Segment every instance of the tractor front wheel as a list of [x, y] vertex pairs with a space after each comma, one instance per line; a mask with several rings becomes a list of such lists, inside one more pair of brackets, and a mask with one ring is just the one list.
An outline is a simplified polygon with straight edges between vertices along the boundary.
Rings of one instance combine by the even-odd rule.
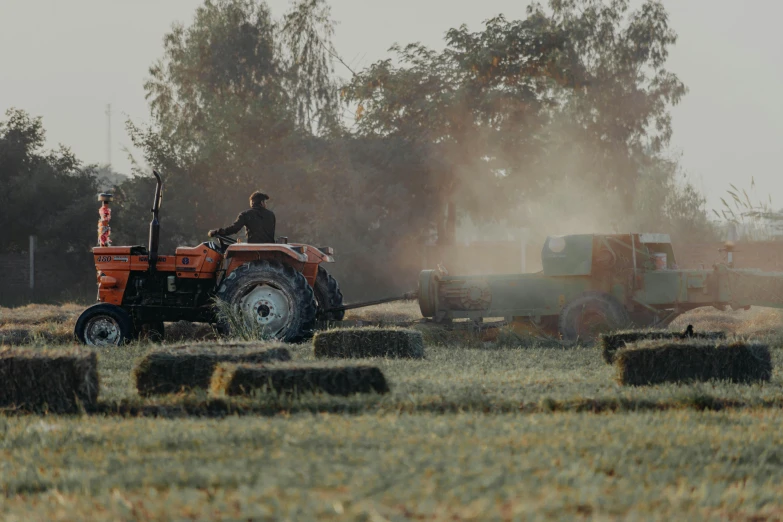
[[629, 317], [626, 309], [617, 299], [608, 294], [600, 292], [586, 292], [566, 305], [561, 312], [558, 322], [558, 329], [563, 340], [574, 341], [595, 342], [601, 333], [606, 333], [624, 328], [629, 324]]
[[249, 333], [277, 339], [286, 342], [298, 342], [311, 334], [314, 324], [317, 306], [313, 291], [302, 273], [290, 266], [277, 261], [259, 260], [240, 266], [227, 276], [218, 290], [217, 298], [230, 306], [235, 316], [228, 321], [224, 318], [218, 321], [219, 330], [229, 335], [238, 335], [237, 328], [246, 328]]
[[112, 346], [119, 346], [135, 339], [135, 331], [132, 318], [122, 307], [105, 303], [99, 303], [88, 308], [81, 314], [76, 323], [74, 333], [78, 340], [84, 344], [97, 347]]

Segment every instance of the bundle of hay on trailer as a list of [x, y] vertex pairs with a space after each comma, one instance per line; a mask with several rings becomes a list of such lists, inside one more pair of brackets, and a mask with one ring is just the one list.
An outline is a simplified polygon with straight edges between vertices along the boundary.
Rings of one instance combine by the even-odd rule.
[[654, 340], [633, 344], [620, 351], [616, 357], [617, 379], [620, 384], [638, 386], [665, 383], [674, 383], [703, 382], [713, 380], [723, 380], [735, 383], [749, 383], [769, 381], [772, 374], [773, 367], [768, 346], [760, 343], [735, 341], [728, 343], [717, 343], [705, 340], [687, 341]]
[[143, 396], [170, 394], [192, 391], [199, 388], [205, 390], [209, 389], [211, 377], [216, 367], [221, 363], [251, 363], [260, 364], [291, 360], [290, 352], [283, 346], [258, 343], [237, 343], [233, 344], [203, 344], [178, 346], [149, 353], [138, 363], [133, 372], [137, 391]]
[[1, 349], [0, 354], [0, 408], [25, 411], [59, 413], [76, 413], [84, 409], [88, 409], [96, 404], [99, 391], [99, 380], [96, 352], [75, 349], [63, 350]]
[[600, 344], [602, 351], [602, 357], [607, 364], [613, 364], [618, 350], [623, 348], [628, 345], [642, 341], [651, 340], [668, 340], [672, 341], [681, 340], [721, 340], [726, 338], [725, 332], [717, 331], [695, 332], [691, 328], [683, 332], [674, 332], [666, 330], [628, 330], [605, 334], [601, 334], [600, 339]]
[[242, 396], [270, 393], [277, 395], [291, 395], [295, 396], [306, 393], [320, 393], [339, 396], [348, 396], [361, 393], [373, 393], [382, 394], [390, 392], [383, 372], [375, 366], [361, 365], [341, 366], [318, 364], [285, 363], [273, 366], [266, 366], [223, 363], [217, 368], [213, 375], [211, 386], [212, 393], [217, 395]]
[[314, 355], [319, 358], [415, 358], [419, 359], [424, 357], [424, 344], [422, 334], [418, 331], [412, 329], [363, 327], [361, 328], [335, 329], [317, 333], [314, 338]]

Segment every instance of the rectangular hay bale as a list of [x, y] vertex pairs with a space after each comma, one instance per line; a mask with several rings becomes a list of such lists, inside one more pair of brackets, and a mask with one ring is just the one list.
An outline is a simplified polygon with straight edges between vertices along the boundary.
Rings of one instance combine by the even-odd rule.
[[269, 367], [254, 365], [221, 364], [214, 373], [211, 385], [211, 391], [218, 395], [238, 396], [265, 393], [296, 395], [303, 393], [323, 393], [331, 395], [346, 396], [361, 393], [388, 393], [389, 389], [385, 376], [379, 368], [365, 365], [347, 366], [330, 366], [307, 364], [286, 364]]
[[204, 343], [174, 347], [149, 353], [134, 367], [133, 374], [137, 391], [142, 396], [173, 394], [191, 391], [198, 388], [208, 390], [214, 369], [221, 363], [267, 363], [292, 360], [290, 353], [286, 347], [255, 343], [215, 344]]
[[693, 340], [721, 340], [726, 338], [725, 332], [719, 331], [693, 332], [692, 336], [684, 337], [683, 332], [674, 332], [667, 330], [629, 330], [600, 335], [600, 344], [602, 351], [602, 357], [607, 364], [613, 364], [616, 356], [617, 351], [630, 344], [650, 340], [676, 340], [681, 339], [686, 341]]
[[397, 328], [383, 328], [365, 327], [363, 328], [353, 328], [337, 329], [319, 332], [315, 336], [313, 341], [314, 349], [314, 355], [319, 358], [372, 358], [376, 357], [393, 358], [424, 358], [424, 346], [422, 334], [417, 330]]
[[80, 349], [52, 350], [10, 349], [0, 349], [0, 408], [18, 409], [23, 411], [59, 413], [78, 413], [81, 409], [93, 407], [97, 402], [99, 391], [99, 376], [97, 366], [97, 356], [95, 352]]
[[773, 368], [769, 348], [764, 344], [738, 341], [718, 344], [708, 341], [675, 342], [665, 340], [649, 341], [631, 345], [620, 351], [616, 358], [617, 380], [622, 385], [650, 385], [668, 382], [677, 383], [684, 383], [696, 381], [727, 380], [736, 383], [750, 383], [770, 380]]

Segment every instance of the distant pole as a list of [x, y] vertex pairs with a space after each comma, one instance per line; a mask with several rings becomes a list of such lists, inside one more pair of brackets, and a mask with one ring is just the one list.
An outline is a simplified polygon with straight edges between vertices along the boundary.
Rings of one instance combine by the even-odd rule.
[[107, 165], [110, 167], [112, 163], [112, 151], [111, 128], [111, 104], [107, 104], [106, 112], [105, 113], [107, 117]]
[[727, 261], [729, 266], [733, 268], [733, 244], [737, 241], [739, 236], [737, 230], [735, 222], [729, 224], [728, 234], [727, 238], [728, 242], [732, 243], [732, 249], [727, 250]]
[[29, 238], [29, 286], [31, 290], [34, 290], [35, 284], [35, 256], [36, 236], [31, 235]]

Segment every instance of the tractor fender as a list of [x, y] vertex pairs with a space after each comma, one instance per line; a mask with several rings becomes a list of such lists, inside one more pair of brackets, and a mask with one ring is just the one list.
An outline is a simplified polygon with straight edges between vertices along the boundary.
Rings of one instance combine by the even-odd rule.
[[332, 254], [332, 249], [329, 247], [314, 247], [303, 244], [291, 244], [290, 246], [304, 253], [308, 259], [308, 263], [329, 263], [334, 262], [334, 258]]
[[[293, 245], [269, 243], [261, 244], [235, 244], [228, 247], [225, 252], [224, 265], [224, 275], [228, 276], [237, 268], [247, 263], [261, 260], [275, 261], [292, 266], [297, 272], [303, 272], [308, 265], [308, 256], [302, 249]], [[312, 265], [317, 272], [317, 264]], [[316, 275], [312, 274], [311, 278], [313, 281]], [[306, 279], [308, 274], [305, 274]]]
[[288, 257], [293, 261], [304, 263], [308, 262], [308, 256], [298, 247], [286, 244], [267, 243], [261, 244], [253, 244], [243, 243], [241, 244], [235, 244], [231, 245], [226, 249], [225, 256], [227, 260], [239, 254], [248, 253], [253, 254], [257, 254], [261, 257], [267, 253], [279, 253]]

